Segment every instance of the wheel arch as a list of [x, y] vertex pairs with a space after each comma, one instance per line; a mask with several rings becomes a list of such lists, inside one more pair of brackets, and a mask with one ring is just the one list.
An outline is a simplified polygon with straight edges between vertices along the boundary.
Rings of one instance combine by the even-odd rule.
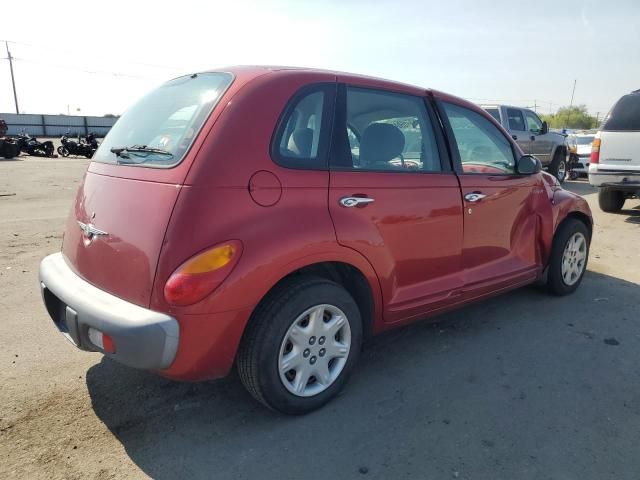
[[274, 282], [255, 307], [245, 327], [245, 333], [254, 319], [255, 312], [259, 310], [260, 305], [276, 290], [284, 283], [289, 281], [297, 276], [309, 275], [324, 278], [340, 285], [352, 296], [360, 311], [363, 324], [363, 333], [367, 339], [374, 331], [377, 318], [381, 315], [381, 306], [377, 276], [374, 284], [370, 275], [366, 275], [360, 268], [352, 263], [341, 260], [323, 260], [296, 266]]
[[589, 235], [589, 242], [592, 236], [593, 230], [593, 223], [591, 217], [580, 211], [575, 210], [568, 213], [562, 221], [557, 225], [556, 233], [559, 227], [569, 219], [575, 219], [583, 223], [586, 227], [588, 231]]
[[560, 154], [566, 157], [566, 156], [569, 151], [566, 145], [560, 144], [555, 144], [552, 150], [551, 154], [549, 158], [549, 166], [555, 160], [557, 155]]

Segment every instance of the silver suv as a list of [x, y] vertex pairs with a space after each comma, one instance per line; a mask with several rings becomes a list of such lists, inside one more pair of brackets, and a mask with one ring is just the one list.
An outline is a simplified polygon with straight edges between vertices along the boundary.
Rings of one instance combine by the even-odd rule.
[[635, 197], [640, 198], [640, 89], [620, 98], [605, 119], [599, 132], [593, 142], [589, 170], [589, 183], [599, 188], [599, 204], [601, 209], [606, 212], [616, 212], [621, 210], [626, 200]]
[[549, 131], [547, 123], [542, 121], [534, 111], [525, 108], [503, 105], [479, 105], [485, 110], [509, 132], [525, 154], [530, 154], [537, 157], [545, 168], [561, 182], [566, 180], [569, 150], [565, 135]]

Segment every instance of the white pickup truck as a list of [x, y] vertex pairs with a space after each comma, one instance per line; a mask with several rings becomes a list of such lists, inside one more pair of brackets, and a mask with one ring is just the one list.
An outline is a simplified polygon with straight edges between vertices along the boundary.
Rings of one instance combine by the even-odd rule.
[[518, 144], [525, 154], [535, 155], [541, 162], [544, 168], [562, 183], [567, 175], [567, 170], [569, 150], [565, 135], [549, 131], [547, 123], [542, 121], [534, 111], [524, 108], [505, 105], [479, 105], [486, 111], [507, 130]]
[[593, 141], [589, 169], [589, 184], [599, 187], [599, 204], [601, 209], [606, 212], [616, 212], [621, 210], [626, 200], [632, 198], [640, 198], [640, 89], [620, 98], [605, 119], [600, 130]]

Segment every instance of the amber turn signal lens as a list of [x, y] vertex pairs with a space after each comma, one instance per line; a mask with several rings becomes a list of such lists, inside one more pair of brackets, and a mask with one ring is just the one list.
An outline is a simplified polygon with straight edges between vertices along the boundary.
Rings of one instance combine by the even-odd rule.
[[217, 288], [227, 277], [239, 259], [242, 249], [242, 245], [237, 239], [214, 247], [198, 254], [185, 262], [170, 276], [165, 285], [164, 290], [165, 299], [172, 305], [181, 306], [191, 305], [203, 299]]
[[182, 274], [194, 274], [205, 273], [213, 271], [223, 267], [232, 261], [236, 249], [232, 244], [228, 244], [213, 248], [187, 261], [179, 270]]

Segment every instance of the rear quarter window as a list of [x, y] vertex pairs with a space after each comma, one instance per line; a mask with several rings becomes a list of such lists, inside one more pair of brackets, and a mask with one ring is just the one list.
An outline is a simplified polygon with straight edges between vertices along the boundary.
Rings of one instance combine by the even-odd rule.
[[498, 108], [486, 108], [485, 110], [499, 123], [501, 122], [500, 116]]
[[335, 84], [312, 84], [303, 88], [292, 97], [285, 108], [275, 132], [271, 146], [271, 157], [276, 164], [289, 168], [317, 170], [327, 168], [327, 160], [328, 138], [330, 133], [332, 110], [332, 103], [336, 88]]
[[603, 131], [640, 131], [640, 93], [633, 93], [622, 97], [614, 106], [604, 121], [602, 128]]

